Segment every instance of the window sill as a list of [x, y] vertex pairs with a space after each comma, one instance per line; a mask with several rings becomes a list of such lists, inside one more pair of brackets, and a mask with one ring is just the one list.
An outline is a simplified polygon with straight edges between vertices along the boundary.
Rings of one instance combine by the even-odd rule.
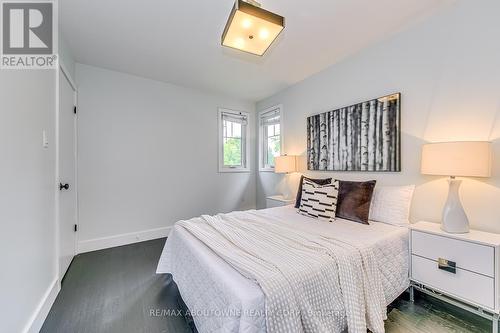
[[270, 172], [274, 173], [275, 171], [275, 169], [273, 168], [259, 168], [259, 172]]
[[249, 173], [252, 171], [248, 168], [219, 168], [219, 173]]

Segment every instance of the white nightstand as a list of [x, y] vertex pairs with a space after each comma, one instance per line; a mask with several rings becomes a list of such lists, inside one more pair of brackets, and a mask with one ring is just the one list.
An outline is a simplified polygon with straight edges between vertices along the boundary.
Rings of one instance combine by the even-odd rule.
[[295, 199], [286, 199], [281, 195], [277, 195], [273, 196], [270, 196], [266, 198], [266, 208], [270, 208], [275, 207], [284, 206], [292, 204], [295, 202]]
[[450, 234], [441, 230], [439, 224], [426, 222], [419, 222], [411, 226], [410, 237], [410, 249], [411, 253], [410, 272], [411, 285], [410, 292], [411, 298], [413, 302], [413, 288], [477, 314], [493, 321], [493, 332], [498, 333], [498, 322], [500, 311], [500, 235], [496, 234], [472, 230], [465, 234]]

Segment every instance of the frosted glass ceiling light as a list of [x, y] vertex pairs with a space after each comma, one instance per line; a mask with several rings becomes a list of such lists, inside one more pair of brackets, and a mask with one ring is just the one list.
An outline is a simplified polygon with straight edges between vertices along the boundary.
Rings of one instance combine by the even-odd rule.
[[284, 17], [265, 10], [261, 8], [259, 3], [249, 0], [245, 1], [241, 0], [236, 0], [223, 32], [221, 40], [222, 45], [257, 55], [262, 56], [284, 28]]

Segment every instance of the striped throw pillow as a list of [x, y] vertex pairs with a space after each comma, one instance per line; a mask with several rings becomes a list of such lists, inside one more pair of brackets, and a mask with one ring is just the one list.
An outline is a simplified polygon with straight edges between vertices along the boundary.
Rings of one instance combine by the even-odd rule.
[[319, 185], [304, 179], [302, 190], [302, 197], [298, 212], [301, 214], [325, 221], [332, 222], [335, 220], [335, 215], [337, 204], [339, 181], [334, 179], [331, 184], [323, 185]]

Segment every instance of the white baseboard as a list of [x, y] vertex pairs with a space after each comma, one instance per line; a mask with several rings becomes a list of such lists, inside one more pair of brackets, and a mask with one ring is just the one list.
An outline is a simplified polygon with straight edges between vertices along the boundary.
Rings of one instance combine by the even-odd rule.
[[81, 241], [78, 242], [78, 249], [77, 253], [83, 253], [98, 250], [114, 247], [135, 243], [150, 240], [167, 237], [172, 227], [169, 226], [160, 228], [146, 230], [137, 232], [121, 234], [113, 236], [104, 237]]
[[36, 309], [29, 320], [23, 332], [28, 333], [38, 333], [42, 327], [43, 324], [57, 296], [60, 290], [60, 284], [57, 277], [51, 284], [45, 293]]

